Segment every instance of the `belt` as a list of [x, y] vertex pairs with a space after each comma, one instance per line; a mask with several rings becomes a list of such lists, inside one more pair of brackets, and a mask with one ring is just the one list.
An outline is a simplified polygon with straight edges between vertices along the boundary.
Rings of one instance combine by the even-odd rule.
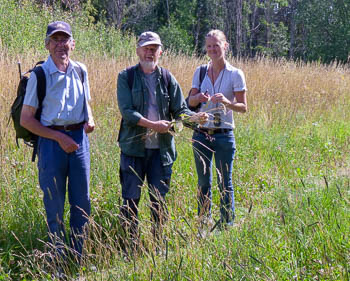
[[52, 125], [48, 127], [52, 129], [54, 130], [57, 130], [72, 131], [81, 129], [85, 123], [85, 121], [83, 121], [83, 122], [75, 124], [65, 125]]
[[200, 131], [205, 132], [210, 135], [216, 134], [219, 133], [226, 133], [232, 131], [232, 129], [226, 129], [222, 128], [214, 129], [204, 128], [200, 128]]

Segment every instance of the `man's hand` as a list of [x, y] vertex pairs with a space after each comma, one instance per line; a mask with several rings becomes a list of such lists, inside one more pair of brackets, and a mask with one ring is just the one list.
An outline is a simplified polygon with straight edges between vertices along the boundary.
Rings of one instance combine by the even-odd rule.
[[84, 124], [84, 129], [87, 134], [93, 132], [94, 128], [95, 128], [95, 124], [93, 120], [90, 120]]
[[76, 151], [79, 147], [79, 145], [69, 136], [63, 133], [59, 132], [57, 133], [59, 133], [55, 139], [59, 144], [62, 149], [67, 153], [70, 153]]
[[167, 133], [171, 127], [172, 125], [173, 124], [169, 121], [164, 120], [154, 121], [149, 120], [143, 117], [141, 117], [138, 123], [138, 125], [143, 127], [148, 128], [158, 133]]
[[167, 133], [171, 127], [172, 125], [170, 121], [162, 120], [158, 120], [160, 121], [154, 121], [152, 127], [151, 125], [151, 129], [158, 133]]
[[203, 112], [199, 112], [189, 118], [189, 121], [192, 122], [198, 123], [202, 125], [206, 123], [208, 121], [209, 117], [209, 115], [207, 113]]

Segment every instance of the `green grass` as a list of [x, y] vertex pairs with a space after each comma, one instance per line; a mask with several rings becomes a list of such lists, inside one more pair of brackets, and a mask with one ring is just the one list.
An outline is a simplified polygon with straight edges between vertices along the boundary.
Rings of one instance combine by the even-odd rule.
[[[117, 133], [113, 111], [104, 115], [98, 113], [99, 127], [91, 136], [92, 167], [91, 194], [93, 205], [91, 239], [88, 246], [89, 254], [87, 262], [79, 271], [90, 280], [300, 280], [349, 280], [350, 244], [349, 240], [350, 200], [349, 178], [340, 164], [345, 165], [349, 159], [347, 155], [349, 134], [347, 120], [318, 120], [318, 126], [311, 120], [282, 130], [277, 126], [266, 128], [257, 121], [253, 124], [246, 124], [235, 129], [238, 151], [234, 172], [237, 218], [235, 227], [224, 232], [216, 232], [204, 239], [198, 239], [196, 217], [196, 179], [190, 141], [191, 133], [186, 129], [177, 136], [179, 158], [174, 166], [172, 186], [167, 198], [171, 215], [165, 231], [167, 239], [163, 247], [167, 251], [166, 256], [158, 256], [152, 251], [147, 192], [143, 194], [140, 214], [143, 241], [147, 250], [130, 262], [125, 262], [117, 249], [118, 223], [117, 216], [121, 198], [118, 169], [119, 149], [116, 144]], [[22, 148], [11, 151], [5, 164], [6, 175], [2, 177], [0, 240], [0, 280], [38, 279], [43, 277], [34, 249], [44, 250], [43, 243], [38, 238], [45, 240], [45, 227], [41, 194], [37, 184], [35, 164], [29, 163], [29, 150]], [[214, 218], [219, 218], [217, 187], [214, 185]], [[91, 263], [99, 267], [97, 272], [90, 272]]]

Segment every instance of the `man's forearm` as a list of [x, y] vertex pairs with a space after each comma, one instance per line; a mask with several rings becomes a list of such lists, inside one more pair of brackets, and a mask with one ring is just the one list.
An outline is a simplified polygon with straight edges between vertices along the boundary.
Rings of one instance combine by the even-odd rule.
[[171, 122], [166, 120], [152, 121], [147, 119], [143, 117], [142, 116], [137, 124], [139, 126], [140, 126], [151, 129], [156, 132], [159, 133], [167, 133], [168, 131], [171, 127]]
[[39, 121], [35, 119], [34, 114], [36, 112], [29, 108], [24, 106], [22, 109], [21, 119], [20, 124], [25, 128], [29, 130], [33, 133], [41, 137], [51, 139], [57, 142], [60, 146], [66, 153], [70, 153], [74, 151], [79, 148], [79, 145], [69, 136], [59, 131], [51, 129], [42, 125]]
[[32, 132], [33, 134], [46, 138], [57, 140], [57, 135], [58, 131], [56, 131], [42, 125], [39, 121], [34, 118], [26, 118], [28, 119], [21, 118], [21, 126]]
[[35, 113], [36, 109], [32, 107], [24, 105], [22, 109], [22, 111], [20, 121], [20, 125], [30, 131], [34, 134], [42, 137], [52, 139], [57, 141], [59, 137], [60, 132], [51, 129], [42, 125], [35, 117]]
[[92, 113], [91, 107], [87, 101], [86, 103], [87, 107], [88, 119], [87, 121], [91, 123], [94, 123], [94, 121]]
[[151, 129], [155, 128], [154, 127], [154, 122], [143, 117], [141, 117], [138, 122], [137, 125], [143, 127]]

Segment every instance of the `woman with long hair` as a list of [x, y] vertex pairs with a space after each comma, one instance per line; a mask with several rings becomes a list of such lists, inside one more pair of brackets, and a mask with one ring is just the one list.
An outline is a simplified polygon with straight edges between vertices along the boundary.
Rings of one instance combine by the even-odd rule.
[[[232, 225], [235, 217], [234, 198], [234, 190], [232, 182], [233, 162], [236, 149], [234, 133], [233, 131], [234, 127], [233, 111], [239, 112], [243, 113], [247, 111], [246, 86], [244, 74], [241, 70], [234, 67], [224, 58], [229, 45], [223, 32], [219, 30], [212, 30], [206, 35], [205, 42], [206, 52], [210, 59], [207, 65], [201, 66], [197, 68], [194, 74], [192, 82], [192, 88], [188, 100], [190, 108], [199, 108], [199, 111], [209, 113], [209, 121], [196, 130], [193, 135], [193, 148], [198, 179], [198, 213], [201, 223], [212, 221], [211, 216], [212, 193], [211, 189], [212, 183], [212, 165], [214, 156], [217, 174], [218, 184], [220, 191], [220, 227], [223, 227]], [[204, 67], [205, 73], [204, 78], [200, 73]]]

